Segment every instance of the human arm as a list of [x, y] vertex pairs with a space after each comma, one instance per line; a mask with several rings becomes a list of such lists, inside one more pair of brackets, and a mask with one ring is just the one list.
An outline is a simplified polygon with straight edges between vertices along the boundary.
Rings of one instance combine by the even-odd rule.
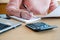
[[[23, 0], [10, 0], [8, 4], [7, 5], [6, 9], [8, 13], [6, 14], [9, 16], [13, 15], [11, 16], [21, 17], [25, 19], [30, 19], [32, 17], [30, 13], [29, 15], [29, 12], [24, 9], [20, 9], [20, 7], [22, 3]], [[22, 14], [23, 14], [23, 15], [22, 16]]]

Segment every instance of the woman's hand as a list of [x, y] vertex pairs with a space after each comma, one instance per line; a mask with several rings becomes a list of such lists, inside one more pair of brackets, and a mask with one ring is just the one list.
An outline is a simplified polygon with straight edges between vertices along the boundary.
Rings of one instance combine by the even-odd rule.
[[7, 8], [7, 13], [8, 11], [7, 15], [9, 16], [13, 16], [20, 17], [20, 10], [19, 9], [11, 8]]
[[22, 10], [18, 9], [15, 9], [11, 8], [7, 10], [8, 14], [6, 15], [12, 16], [10, 15], [15, 16], [20, 18], [27, 19], [28, 20], [32, 18], [32, 13], [31, 15], [28, 11], [24, 10], [20, 9]]
[[28, 11], [25, 10], [21, 10], [20, 15], [21, 18], [29, 20], [30, 19], [33, 17], [33, 14], [28, 12]]

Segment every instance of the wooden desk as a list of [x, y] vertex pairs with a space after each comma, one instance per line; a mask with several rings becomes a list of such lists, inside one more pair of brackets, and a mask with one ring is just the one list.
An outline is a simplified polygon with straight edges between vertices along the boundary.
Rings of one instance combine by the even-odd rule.
[[25, 28], [25, 24], [21, 24], [23, 25], [15, 29], [13, 29], [0, 35], [0, 40], [60, 40], [60, 18], [53, 18], [49, 19], [45, 19], [39, 20], [45, 22], [51, 25], [57, 25], [59, 27], [53, 30], [41, 32], [35, 32], [26, 27]]

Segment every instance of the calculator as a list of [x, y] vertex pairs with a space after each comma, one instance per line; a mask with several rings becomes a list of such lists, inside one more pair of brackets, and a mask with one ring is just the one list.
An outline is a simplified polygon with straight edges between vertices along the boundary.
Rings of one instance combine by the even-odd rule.
[[58, 26], [52, 26], [47, 24], [43, 22], [38, 22], [36, 23], [26, 24], [26, 28], [27, 27], [33, 30], [34, 31], [38, 32], [39, 31], [43, 31], [50, 30], [57, 27]]

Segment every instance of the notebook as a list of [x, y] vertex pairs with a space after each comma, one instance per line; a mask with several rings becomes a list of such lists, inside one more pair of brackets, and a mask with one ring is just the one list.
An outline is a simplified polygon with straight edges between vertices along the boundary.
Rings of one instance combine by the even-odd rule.
[[11, 29], [14, 28], [15, 28], [21, 25], [21, 22], [14, 21], [6, 19], [0, 18], [0, 33], [6, 32], [6, 31]]
[[40, 17], [34, 17], [29, 20], [23, 19], [24, 18], [19, 18], [15, 16], [9, 16], [12, 18], [20, 21], [26, 23], [26, 24], [35, 22], [41, 19]]

